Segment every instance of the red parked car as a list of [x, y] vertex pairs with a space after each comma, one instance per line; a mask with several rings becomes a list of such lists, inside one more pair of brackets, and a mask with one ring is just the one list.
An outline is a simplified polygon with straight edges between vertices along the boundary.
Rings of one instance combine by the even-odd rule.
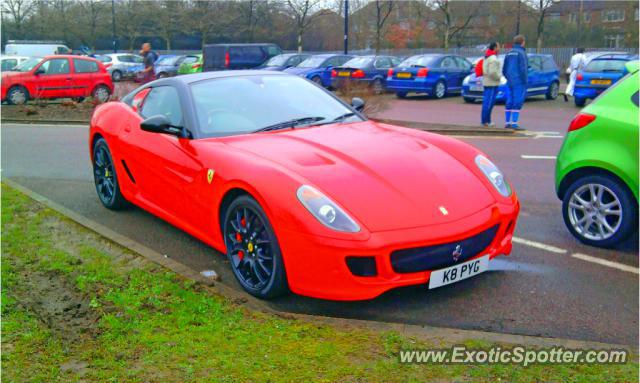
[[81, 100], [89, 96], [101, 102], [107, 101], [113, 92], [113, 83], [111, 77], [102, 63], [92, 58], [67, 55], [55, 55], [42, 58], [32, 58], [19, 65], [10, 72], [2, 73], [1, 94], [2, 102], [6, 101], [10, 104], [24, 104], [30, 99], [44, 98], [48, 99], [59, 98], [73, 98]]

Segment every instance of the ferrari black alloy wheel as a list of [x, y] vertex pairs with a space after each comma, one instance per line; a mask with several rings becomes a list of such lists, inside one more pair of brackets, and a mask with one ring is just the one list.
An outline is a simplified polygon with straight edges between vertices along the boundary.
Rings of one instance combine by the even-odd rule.
[[113, 161], [108, 145], [104, 139], [100, 138], [95, 142], [93, 153], [93, 163], [94, 179], [97, 193], [100, 200], [104, 206], [110, 209], [117, 210], [127, 206], [127, 202], [121, 194]]
[[254, 296], [265, 299], [281, 295], [288, 290], [285, 271], [279, 246], [274, 232], [262, 208], [253, 198], [245, 195], [239, 197], [232, 202], [225, 214], [223, 229], [224, 237], [228, 258], [235, 276], [244, 289]]

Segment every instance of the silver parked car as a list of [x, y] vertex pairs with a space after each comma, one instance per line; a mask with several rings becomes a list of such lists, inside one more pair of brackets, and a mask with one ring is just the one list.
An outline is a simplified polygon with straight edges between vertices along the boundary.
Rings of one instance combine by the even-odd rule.
[[23, 62], [29, 59], [31, 57], [23, 56], [0, 56], [0, 69], [2, 72], [6, 71], [10, 71], [17, 66]]
[[107, 54], [96, 57], [100, 62], [101, 60], [112, 77], [113, 81], [119, 81], [125, 78], [131, 78], [135, 77], [138, 71], [142, 70], [143, 57], [139, 55], [127, 53], [116, 53], [112, 54]]

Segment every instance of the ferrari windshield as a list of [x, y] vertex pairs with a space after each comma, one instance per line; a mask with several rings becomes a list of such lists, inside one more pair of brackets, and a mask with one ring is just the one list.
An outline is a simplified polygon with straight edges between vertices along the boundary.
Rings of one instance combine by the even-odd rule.
[[322, 89], [309, 81], [296, 76], [280, 75], [251, 75], [247, 76], [227, 77], [196, 82], [190, 86], [194, 101], [197, 119], [201, 136], [206, 137], [214, 137], [250, 133], [282, 123], [293, 128], [296, 124], [287, 124], [293, 121], [309, 121], [305, 125], [323, 124], [337, 120], [347, 122], [362, 121], [358, 115], [350, 115], [352, 110]]
[[36, 65], [42, 61], [42, 58], [32, 58], [27, 60], [15, 67], [12, 71], [23, 72], [27, 72], [33, 69]]

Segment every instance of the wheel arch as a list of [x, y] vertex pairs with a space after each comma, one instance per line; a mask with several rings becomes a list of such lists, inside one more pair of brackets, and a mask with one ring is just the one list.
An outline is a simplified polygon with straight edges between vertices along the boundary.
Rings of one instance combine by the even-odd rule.
[[638, 201], [638, 197], [625, 180], [613, 171], [605, 168], [594, 166], [587, 166], [581, 167], [572, 170], [564, 176], [558, 185], [557, 192], [557, 197], [562, 200], [566, 192], [570, 186], [572, 184], [577, 180], [583, 177], [594, 175], [599, 175], [611, 177], [617, 181], [633, 195], [636, 200], [636, 204]]

